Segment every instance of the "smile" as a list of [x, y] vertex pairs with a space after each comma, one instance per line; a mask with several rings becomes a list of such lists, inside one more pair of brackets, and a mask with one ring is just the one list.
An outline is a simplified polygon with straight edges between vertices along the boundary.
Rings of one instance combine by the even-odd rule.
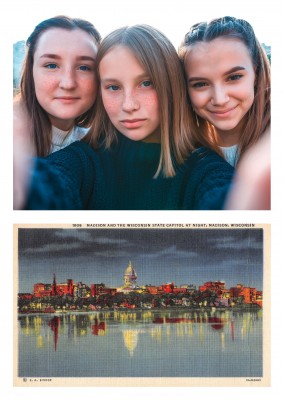
[[237, 106], [224, 110], [212, 111], [208, 111], [215, 116], [222, 117], [226, 117], [231, 111], [235, 110], [238, 106]]

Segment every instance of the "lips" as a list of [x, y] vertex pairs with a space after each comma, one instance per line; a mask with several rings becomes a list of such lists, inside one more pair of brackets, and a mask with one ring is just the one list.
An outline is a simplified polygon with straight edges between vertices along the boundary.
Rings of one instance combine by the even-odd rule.
[[127, 128], [132, 129], [137, 128], [143, 125], [143, 123], [147, 120], [145, 119], [127, 119], [120, 121], [122, 125], [123, 125]]
[[224, 116], [226, 115], [237, 108], [237, 106], [236, 106], [223, 110], [215, 110], [217, 111], [210, 110], [210, 114], [211, 113], [218, 116]]
[[76, 101], [80, 99], [79, 97], [63, 96], [59, 97], [57, 97], [54, 99], [64, 102], [71, 102]]

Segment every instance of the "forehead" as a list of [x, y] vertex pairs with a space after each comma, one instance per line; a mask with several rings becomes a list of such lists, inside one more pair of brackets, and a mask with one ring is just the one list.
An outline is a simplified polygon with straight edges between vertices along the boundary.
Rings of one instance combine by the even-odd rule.
[[208, 42], [198, 42], [190, 47], [190, 48], [187, 52], [185, 59], [185, 65], [188, 72], [194, 70], [194, 74], [198, 70], [200, 73], [204, 70], [212, 70], [210, 71], [222, 70], [226, 71], [236, 66], [252, 67], [252, 59], [248, 49], [244, 43], [240, 39], [220, 37]]
[[86, 52], [93, 54], [97, 52], [97, 45], [94, 38], [90, 34], [79, 28], [71, 30], [60, 28], [50, 28], [42, 33], [37, 41], [35, 53], [53, 53], [57, 54], [63, 51], [74, 52], [78, 53], [78, 51], [85, 53]]
[[129, 76], [133, 74], [141, 74], [146, 72], [145, 69], [132, 50], [126, 46], [122, 45], [117, 45], [109, 50], [103, 57], [100, 62], [99, 69], [101, 76], [102, 74], [111, 73], [117, 75], [122, 75]]

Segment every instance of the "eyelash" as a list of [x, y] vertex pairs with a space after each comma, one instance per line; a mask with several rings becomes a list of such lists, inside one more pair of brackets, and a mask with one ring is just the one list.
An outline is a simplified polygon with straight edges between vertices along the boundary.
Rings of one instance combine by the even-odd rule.
[[[49, 63], [44, 66], [44, 67], [48, 69], [56, 69], [57, 67], [57, 64], [53, 63]], [[56, 68], [51, 68], [55, 66]]]
[[195, 82], [197, 83], [193, 83], [192, 86], [194, 88], [198, 88], [196, 89], [201, 88], [207, 85], [206, 84], [205, 82]]
[[[55, 63], [49, 63], [43, 66], [47, 69], [54, 69], [59, 68], [57, 64]], [[80, 70], [85, 72], [86, 71], [91, 71], [92, 69], [92, 68], [86, 65], [80, 65], [79, 67], [79, 71]]]
[[237, 80], [238, 80], [242, 78], [244, 76], [241, 74], [235, 74], [230, 76], [229, 75], [228, 80], [234, 80], [232, 81]]
[[[229, 76], [227, 79], [227, 81], [235, 81], [239, 80], [244, 76], [241, 74], [236, 74]], [[208, 85], [206, 82], [196, 82], [191, 85], [192, 88], [196, 88], [197, 89], [202, 88]]]
[[[120, 88], [119, 87], [118, 85], [108, 85], [106, 88], [107, 90], [112, 91], [116, 91]], [[117, 88], [115, 89], [112, 88]]]
[[[153, 84], [151, 80], [143, 80], [145, 81], [141, 82], [140, 86], [144, 87], [144, 88], [153, 87]], [[111, 91], [115, 91], [119, 90], [119, 85], [108, 85], [106, 88], [106, 89]], [[144, 85], [146, 82], [147, 84], [145, 87]]]
[[[91, 71], [92, 70], [89, 66], [85, 65], [83, 65], [79, 67], [81, 71], [82, 70], [83, 71]], [[80, 68], [84, 68], [85, 69], [82, 69]]]
[[141, 86], [146, 83], [148, 83], [150, 84], [142, 87], [149, 87], [153, 86], [153, 84], [151, 80], [144, 80], [141, 84]]

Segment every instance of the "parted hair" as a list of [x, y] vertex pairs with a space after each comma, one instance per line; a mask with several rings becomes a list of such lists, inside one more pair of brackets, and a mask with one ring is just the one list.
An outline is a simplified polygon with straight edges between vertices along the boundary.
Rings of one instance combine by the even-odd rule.
[[[45, 110], [40, 105], [36, 97], [33, 75], [34, 54], [36, 50], [38, 41], [41, 35], [46, 31], [52, 28], [60, 28], [68, 30], [73, 30], [80, 29], [86, 32], [92, 36], [96, 44], [99, 45], [101, 38], [99, 33], [92, 23], [82, 19], [72, 18], [66, 16], [60, 15], [49, 19], [47, 19], [39, 23], [26, 41], [26, 54], [23, 66], [20, 87], [21, 91], [20, 96], [24, 103], [30, 116], [32, 124], [32, 133], [36, 151], [36, 154], [43, 157], [49, 154], [51, 147], [51, 123]], [[75, 119], [75, 124], [84, 127], [88, 127], [94, 118], [94, 107], [91, 107], [89, 110]]]
[[[240, 158], [248, 148], [258, 140], [270, 124], [271, 115], [270, 100], [271, 87], [270, 78], [270, 63], [267, 55], [263, 47], [257, 39], [252, 27], [247, 21], [228, 16], [216, 19], [207, 22], [201, 22], [192, 26], [190, 30], [185, 36], [178, 50], [179, 56], [184, 65], [186, 56], [194, 45], [200, 42], [209, 42], [219, 37], [230, 38], [236, 38], [243, 42], [248, 49], [255, 71], [254, 101], [250, 109], [246, 115], [240, 136], [239, 147], [239, 152]], [[196, 144], [200, 144], [212, 148], [221, 155], [220, 149], [217, 144], [215, 126], [198, 116], [197, 118], [192, 106], [190, 102], [189, 111], [193, 122], [192, 133]]]
[[[149, 76], [157, 93], [159, 105], [161, 140], [161, 151], [159, 164], [155, 177], [160, 173], [167, 177], [175, 176], [175, 164], [179, 164], [183, 162], [193, 147], [191, 142], [189, 127], [189, 117], [187, 109], [187, 95], [185, 81], [182, 66], [175, 48], [165, 35], [158, 30], [148, 25], [133, 25], [135, 26], [121, 28], [114, 31], [104, 38], [98, 51], [97, 56], [97, 73], [98, 79], [100, 79], [99, 68], [101, 61], [107, 53], [117, 46], [125, 46], [131, 51]], [[83, 140], [88, 142], [94, 147], [98, 146], [98, 142], [103, 142], [108, 149], [117, 138], [117, 132], [115, 128], [112, 124], [104, 108], [101, 95], [101, 90], [99, 89], [95, 107], [96, 107], [96, 116], [91, 127], [89, 132]]]

